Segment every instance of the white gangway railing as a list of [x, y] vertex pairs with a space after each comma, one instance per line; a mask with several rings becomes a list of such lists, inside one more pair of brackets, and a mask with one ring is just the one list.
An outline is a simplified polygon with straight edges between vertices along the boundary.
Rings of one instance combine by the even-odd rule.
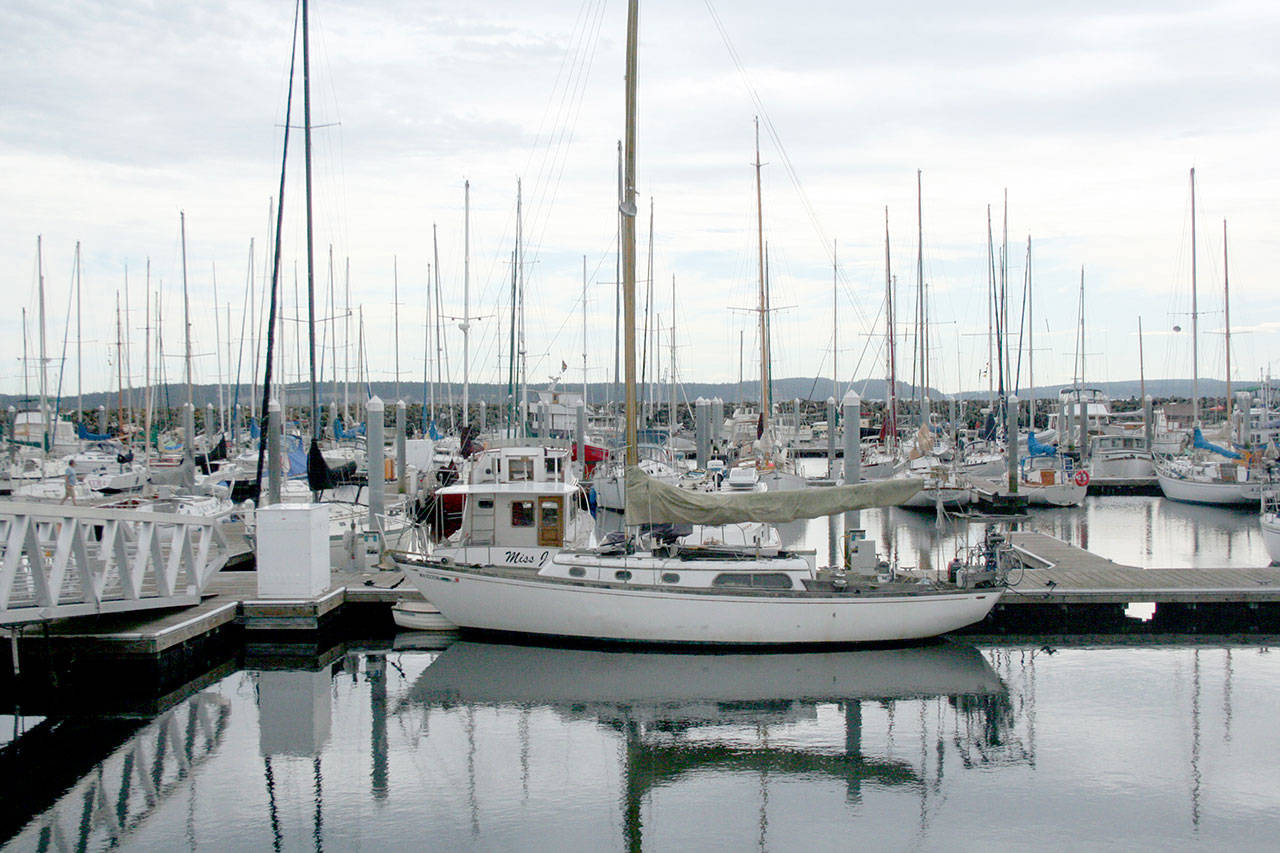
[[226, 563], [231, 554], [218, 517], [24, 502], [0, 502], [0, 627], [74, 616], [110, 613], [198, 604], [205, 585]]

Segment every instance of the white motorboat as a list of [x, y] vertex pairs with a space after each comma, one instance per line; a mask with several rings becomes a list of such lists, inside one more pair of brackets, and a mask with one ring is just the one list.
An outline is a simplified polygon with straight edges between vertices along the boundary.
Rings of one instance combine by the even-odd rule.
[[1073, 456], [1056, 454], [1029, 456], [1019, 461], [1019, 492], [1026, 496], [1028, 504], [1061, 507], [1083, 505], [1091, 475], [1087, 469], [1076, 465]]
[[1091, 437], [1089, 455], [1091, 482], [1097, 488], [1124, 488], [1147, 487], [1157, 484], [1153, 456], [1147, 447], [1144, 433], [1130, 430], [1118, 433], [1108, 433]]

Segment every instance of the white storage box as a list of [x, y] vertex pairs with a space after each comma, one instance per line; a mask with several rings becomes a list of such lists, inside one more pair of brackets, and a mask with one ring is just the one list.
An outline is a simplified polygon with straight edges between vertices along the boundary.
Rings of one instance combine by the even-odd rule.
[[256, 526], [258, 595], [263, 598], [310, 598], [320, 595], [330, 587], [331, 579], [329, 536], [329, 507], [324, 504], [282, 504], [256, 509]]

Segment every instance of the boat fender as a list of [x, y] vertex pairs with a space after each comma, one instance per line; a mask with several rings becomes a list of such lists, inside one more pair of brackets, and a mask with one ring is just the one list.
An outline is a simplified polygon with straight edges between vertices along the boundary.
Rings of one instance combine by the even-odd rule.
[[1089, 472], [1083, 469], [1078, 469], [1073, 478], [1076, 485], [1083, 487], [1089, 486], [1090, 478]]

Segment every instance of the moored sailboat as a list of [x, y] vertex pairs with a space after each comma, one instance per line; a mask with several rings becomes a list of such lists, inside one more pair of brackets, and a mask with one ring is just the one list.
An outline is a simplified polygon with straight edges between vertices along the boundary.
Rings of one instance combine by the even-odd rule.
[[[525, 551], [507, 547], [495, 523], [492, 546], [484, 556], [468, 554], [461, 564], [446, 554], [392, 552], [396, 564], [448, 620], [466, 629], [585, 640], [669, 644], [783, 645], [905, 641], [938, 635], [983, 619], [1001, 596], [994, 577], [984, 578], [982, 588], [963, 587], [930, 578], [899, 579], [890, 574], [852, 575], [839, 565], [818, 570], [814, 554], [759, 547], [738, 548], [680, 544], [681, 525], [710, 525], [749, 521], [774, 524], [902, 502], [921, 488], [916, 480], [786, 491], [703, 494], [669, 486], [644, 475], [638, 464], [635, 328], [635, 102], [638, 1], [628, 4], [627, 81], [622, 253], [626, 380], [626, 523], [635, 532], [594, 548], [565, 547], [560, 506], [522, 505], [510, 504], [510, 528], [537, 530], [539, 552], [530, 559], [506, 559]], [[477, 504], [524, 488], [495, 483], [469, 496]]]

